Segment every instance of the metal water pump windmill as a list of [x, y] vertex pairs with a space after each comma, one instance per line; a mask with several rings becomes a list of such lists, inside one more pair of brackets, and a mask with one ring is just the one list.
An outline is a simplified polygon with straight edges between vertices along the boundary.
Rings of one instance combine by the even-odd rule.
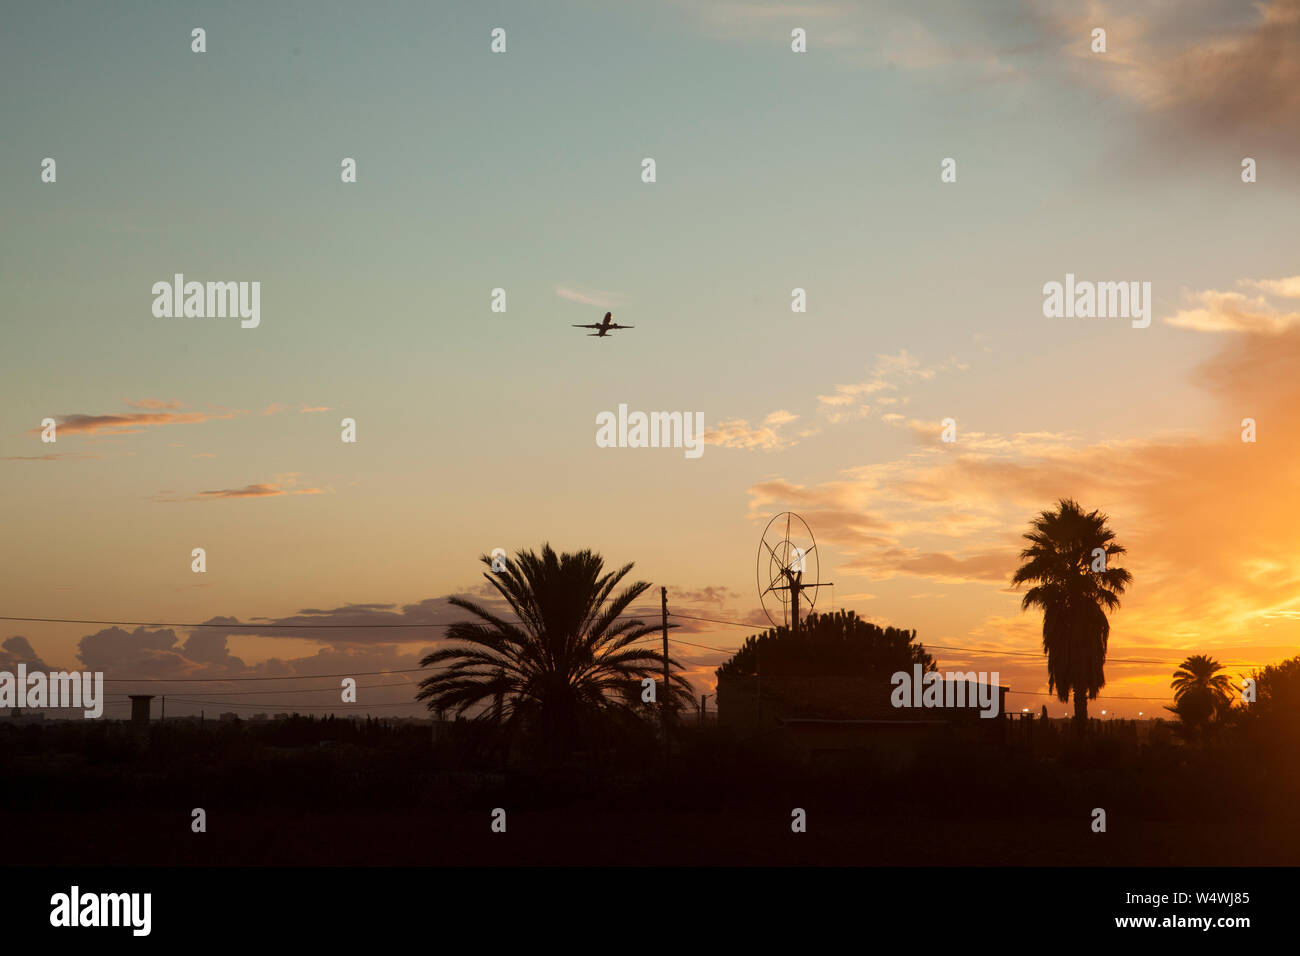
[[[809, 591], [808, 609], [810, 613], [815, 605], [816, 589], [834, 582], [819, 582], [819, 561], [815, 539], [808, 525], [801, 516], [791, 512], [782, 512], [769, 521], [760, 544], [756, 569], [760, 600], [766, 615], [775, 628], [787, 623], [787, 609], [792, 634], [798, 634], [802, 593]], [[762, 729], [762, 697], [761, 638], [755, 644], [756, 710], [758, 728]], [[781, 625], [772, 614], [778, 601], [781, 606]], [[812, 559], [812, 581], [805, 580], [809, 558]]]
[[[808, 591], [808, 609], [810, 614], [816, 602], [816, 589], [834, 582], [819, 582], [819, 561], [815, 539], [808, 524], [797, 513], [783, 512], [769, 520], [759, 547], [756, 571], [760, 599], [764, 610], [774, 627], [788, 623], [793, 634], [799, 633], [801, 596]], [[778, 600], [781, 607], [781, 621], [779, 625], [772, 613]], [[805, 580], [810, 557], [812, 562], [812, 581]], [[783, 531], [780, 524], [784, 518]]]

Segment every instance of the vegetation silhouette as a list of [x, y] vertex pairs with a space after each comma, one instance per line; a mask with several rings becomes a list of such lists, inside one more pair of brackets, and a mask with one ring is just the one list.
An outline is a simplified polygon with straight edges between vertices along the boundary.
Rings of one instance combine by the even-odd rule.
[[749, 636], [733, 656], [716, 669], [717, 677], [754, 676], [761, 662], [762, 674], [774, 676], [888, 676], [898, 671], [910, 672], [913, 664], [921, 663], [923, 672], [934, 671], [937, 665], [921, 644], [914, 643], [918, 632], [892, 627], [882, 628], [861, 618], [853, 610], [842, 610], [829, 614], [810, 613], [795, 634], [785, 625]]
[[[606, 572], [602, 556], [590, 550], [559, 554], [546, 543], [540, 553], [522, 549], [502, 570], [483, 573], [519, 619], [513, 622], [466, 598], [452, 597], [449, 602], [479, 618], [450, 625], [446, 637], [461, 644], [433, 651], [421, 660], [421, 667], [446, 667], [421, 681], [417, 699], [425, 701], [430, 711], [448, 711], [461, 715], [480, 707], [472, 719], [499, 727], [507, 746], [514, 740], [534, 741], [534, 755], [555, 761], [598, 742], [610, 725], [658, 717], [658, 708], [642, 706], [642, 681], [662, 679], [663, 657], [653, 646], [638, 642], [658, 632], [662, 626], [623, 616], [630, 605], [650, 587], [649, 582], [637, 581], [614, 593], [634, 564]], [[671, 674], [669, 704], [675, 711], [692, 705], [693, 693], [688, 682], [677, 673]], [[492, 561], [486, 554], [479, 559], [491, 569]], [[670, 658], [670, 668], [680, 669], [680, 664]]]
[[[661, 764], [651, 724], [647, 751], [620, 737], [618, 753], [633, 757], [610, 772], [563, 779], [516, 765], [503, 773], [493, 769], [486, 750], [498, 729], [490, 722], [459, 720], [436, 725], [399, 718], [307, 718], [217, 721], [186, 717], [150, 722], [146, 734], [128, 720], [0, 722], [0, 774], [6, 781], [0, 817], [25, 821], [6, 830], [6, 860], [15, 865], [84, 865], [88, 832], [101, 856], [122, 864], [428, 864], [430, 860], [512, 864], [651, 864], [984, 865], [1292, 865], [1300, 856], [1300, 830], [1292, 824], [1300, 792], [1300, 657], [1256, 671], [1257, 702], [1231, 709], [1216, 733], [1185, 742], [1166, 733], [1006, 734], [1000, 741], [933, 738], [904, 763], [866, 750], [806, 756], [771, 746], [749, 746], [722, 726], [684, 721], [676, 728], [674, 760]], [[818, 806], [816, 845], [766, 836], [793, 806]], [[1114, 819], [1128, 821], [1124, 841], [1098, 841], [1085, 824], [1097, 792], [1104, 792]], [[185, 826], [162, 826], [179, 808], [204, 807], [219, 824], [202, 840]], [[510, 807], [520, 840], [485, 840], [488, 807]]]
[[1110, 628], [1107, 613], [1119, 607], [1121, 595], [1133, 578], [1126, 569], [1111, 566], [1111, 557], [1126, 553], [1107, 524], [1109, 517], [1097, 511], [1086, 512], [1072, 499], [1061, 499], [1054, 511], [1044, 511], [1031, 521], [1031, 530], [1023, 535], [1031, 544], [1019, 553], [1023, 562], [1011, 578], [1013, 587], [1031, 584], [1022, 601], [1022, 610], [1037, 608], [1043, 611], [1043, 649], [1047, 657], [1049, 692], [1054, 691], [1062, 703], [1067, 701], [1073, 691], [1075, 727], [1087, 726], [1087, 700], [1094, 699], [1105, 683], [1104, 665]]
[[[125, 721], [0, 721], [0, 775], [8, 782], [0, 816], [22, 811], [28, 824], [6, 833], [8, 858], [47, 865], [84, 860], [85, 833], [93, 833], [108, 858], [121, 862], [312, 863], [427, 863], [431, 859], [503, 863], [809, 863], [1115, 865], [1293, 864], [1300, 853], [1300, 830], [1290, 825], [1300, 793], [1300, 656], [1254, 672], [1255, 699], [1235, 707], [1230, 679], [1209, 655], [1188, 656], [1174, 676], [1173, 688], [1188, 727], [1203, 713], [1214, 732], [1174, 736], [1166, 722], [1095, 721], [1094, 734], [1070, 734], [1045, 715], [988, 721], [992, 735], [912, 732], [883, 724], [866, 735], [872, 746], [824, 746], [816, 733], [784, 748], [778, 738], [703, 720], [674, 721], [672, 760], [661, 761], [660, 709], [642, 701], [641, 680], [662, 678], [658, 626], [628, 613], [650, 585], [628, 581], [633, 565], [611, 569], [591, 550], [562, 555], [545, 545], [539, 553], [519, 552], [501, 573], [484, 574], [512, 612], [456, 598], [467, 617], [447, 633], [451, 644], [428, 655], [418, 697], [432, 711], [452, 711], [455, 720], [290, 717], [273, 721], [177, 718], [141, 725]], [[745, 688], [759, 671], [800, 707], [791, 715], [831, 724], [834, 709], [877, 675], [937, 666], [913, 630], [878, 627], [847, 611], [809, 615], [796, 634], [782, 627], [753, 635], [717, 672]], [[1128, 571], [1092, 569], [1092, 548], [1122, 555], [1103, 517], [1067, 501], [1035, 521], [1018, 582], [1035, 585], [1030, 605], [1044, 610], [1044, 642], [1053, 689], [1088, 698], [1088, 676], [1065, 665], [1105, 657], [1106, 615], [1129, 580]], [[795, 806], [818, 806], [817, 844], [763, 838]], [[1115, 819], [1130, 822], [1123, 841], [1099, 842], [1084, 823], [1095, 794], [1104, 792]], [[221, 824], [199, 842], [186, 827], [158, 826], [179, 807], [219, 808]], [[519, 840], [485, 842], [486, 808], [509, 807]], [[492, 757], [508, 733], [517, 733], [524, 759], [498, 769]], [[585, 750], [601, 756], [600, 772], [556, 773]], [[673, 674], [670, 701], [675, 712], [689, 702], [686, 681]]]
[[1238, 726], [1280, 751], [1289, 751], [1291, 772], [1300, 778], [1300, 655], [1252, 672], [1251, 677], [1255, 684], [1255, 701], [1230, 712]]
[[1229, 675], [1220, 672], [1224, 667], [1208, 655], [1192, 655], [1185, 659], [1173, 676], [1170, 687], [1174, 690], [1175, 706], [1164, 708], [1179, 717], [1181, 730], [1186, 737], [1194, 738], [1203, 733], [1212, 720], [1222, 720], [1230, 710], [1233, 700], [1233, 689]]

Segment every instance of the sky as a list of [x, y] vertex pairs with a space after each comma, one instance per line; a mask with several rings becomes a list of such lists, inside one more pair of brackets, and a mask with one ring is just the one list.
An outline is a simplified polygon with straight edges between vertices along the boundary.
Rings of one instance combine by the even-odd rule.
[[[1300, 289], [1295, 232], [1300, 174], [1300, 0], [1259, 3], [715, 3], [524, 3], [30, 4], [10, 9], [0, 39], [3, 344], [0, 355], [0, 615], [105, 623], [0, 622], [0, 664], [103, 670], [124, 693], [127, 679], [366, 674], [355, 712], [423, 716], [412, 700], [418, 658], [437, 644], [438, 628], [367, 629], [365, 625], [456, 621], [447, 596], [490, 594], [478, 557], [496, 548], [591, 548], [655, 586], [636, 606], [653, 612], [662, 585], [674, 611], [738, 624], [680, 620], [677, 648], [700, 694], [712, 692], [713, 670], [765, 616], [756, 591], [756, 549], [771, 516], [796, 511], [816, 535], [821, 609], [850, 608], [877, 624], [914, 628], [943, 669], [998, 671], [1017, 707], [1068, 712], [1048, 694], [1039, 618], [1008, 585], [1030, 519], [1065, 496], [1108, 514], [1134, 582], [1112, 618], [1107, 683], [1092, 713], [1160, 714], [1177, 661], [1209, 652], [1236, 674], [1294, 655], [1300, 644], [1296, 408]], [[169, 687], [168, 713], [324, 708], [339, 698], [330, 679]], [[193, 281], [260, 281], [260, 322], [154, 316], [152, 286], [178, 273]], [[1043, 286], [1066, 278], [1151, 283], [1152, 321], [1045, 317]], [[596, 446], [596, 416], [619, 408], [703, 413], [706, 450]], [[110, 627], [110, 622], [347, 624], [339, 628]], [[605, 311], [634, 328], [594, 342], [571, 324], [598, 322]], [[343, 158], [356, 160], [356, 183], [340, 181]], [[493, 28], [506, 30], [506, 52], [491, 52]], [[44, 418], [57, 421], [57, 442], [41, 441]], [[340, 441], [343, 418], [356, 421], [356, 442]], [[792, 30], [806, 30], [807, 52], [792, 51]], [[193, 28], [206, 30], [206, 52], [191, 50]]]

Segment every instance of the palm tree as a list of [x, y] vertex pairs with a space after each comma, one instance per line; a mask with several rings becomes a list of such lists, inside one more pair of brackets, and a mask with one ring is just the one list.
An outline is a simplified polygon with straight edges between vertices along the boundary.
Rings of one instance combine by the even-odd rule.
[[1019, 554], [1023, 562], [1012, 578], [1013, 587], [1028, 583], [1033, 585], [1023, 596], [1022, 609], [1038, 608], [1043, 611], [1043, 649], [1047, 657], [1049, 688], [1064, 703], [1073, 691], [1076, 727], [1087, 721], [1087, 699], [1094, 699], [1105, 682], [1103, 670], [1110, 627], [1107, 613], [1119, 607], [1121, 595], [1132, 579], [1128, 570], [1110, 565], [1110, 558], [1126, 552], [1107, 525], [1108, 517], [1095, 510], [1086, 514], [1074, 499], [1061, 499], [1055, 511], [1044, 511], [1031, 521], [1031, 531], [1022, 536], [1031, 543]]
[[[650, 645], [636, 643], [659, 629], [656, 625], [621, 617], [632, 602], [650, 587], [649, 582], [634, 582], [614, 596], [614, 590], [633, 567], [632, 563], [606, 573], [602, 556], [588, 550], [558, 555], [547, 543], [539, 554], [519, 550], [503, 571], [483, 574], [513, 610], [517, 620], [508, 620], [469, 599], [454, 597], [448, 601], [479, 619], [452, 623], [445, 637], [462, 644], [435, 651], [421, 659], [421, 667], [445, 667], [421, 681], [417, 699], [426, 701], [430, 710], [445, 708], [461, 715], [472, 708], [487, 704], [474, 719], [499, 724], [511, 738], [522, 727], [538, 734], [548, 757], [560, 757], [585, 737], [602, 716], [641, 712], [641, 680], [662, 677], [663, 659]], [[675, 709], [693, 701], [689, 683], [674, 673], [669, 703]], [[480, 560], [491, 568], [491, 558], [482, 555]]]
[[1222, 717], [1230, 708], [1233, 697], [1232, 683], [1228, 675], [1217, 673], [1224, 667], [1207, 655], [1192, 655], [1187, 658], [1174, 673], [1171, 683], [1175, 697], [1175, 707], [1165, 708], [1178, 715], [1189, 734], [1194, 735], [1214, 718]]

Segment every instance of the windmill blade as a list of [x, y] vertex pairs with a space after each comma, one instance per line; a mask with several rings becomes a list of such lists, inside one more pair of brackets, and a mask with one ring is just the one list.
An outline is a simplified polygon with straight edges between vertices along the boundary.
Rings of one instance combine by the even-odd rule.
[[[803, 583], [806, 576], [820, 578], [816, 537], [805, 519], [796, 512], [785, 510], [769, 519], [762, 536], [756, 558], [756, 588], [764, 612], [773, 626], [789, 626], [798, 628], [802, 612], [792, 619], [790, 612], [797, 605], [811, 613], [819, 588], [830, 583], [817, 581]], [[776, 610], [767, 603], [768, 594], [781, 601], [780, 624], [774, 615]], [[769, 541], [769, 535], [783, 533], [775, 544]], [[769, 582], [763, 585], [763, 571], [766, 564]], [[808, 567], [807, 558], [812, 555], [813, 567]], [[780, 519], [785, 519], [783, 528]]]
[[781, 568], [776, 576], [770, 579], [767, 591], [783, 589], [774, 586], [776, 581], [780, 579], [789, 570], [786, 568]]
[[779, 558], [776, 558], [775, 552], [767, 542], [765, 538], [761, 542], [762, 546], [766, 547], [773, 558], [779, 561]]

